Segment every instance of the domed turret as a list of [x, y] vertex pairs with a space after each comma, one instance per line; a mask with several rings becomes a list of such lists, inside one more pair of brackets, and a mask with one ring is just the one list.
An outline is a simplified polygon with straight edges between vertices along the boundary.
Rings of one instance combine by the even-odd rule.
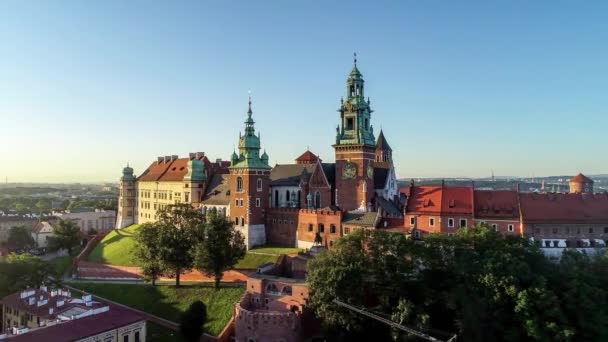
[[135, 181], [134, 170], [127, 164], [128, 165], [124, 168], [123, 169], [123, 176], [121, 177], [121, 181]]
[[237, 155], [235, 151], [233, 151], [233, 153], [231, 157], [231, 165], [234, 166], [238, 161], [239, 160], [239, 156]]
[[265, 150], [264, 151], [261, 157], [262, 158], [260, 158], [263, 163], [268, 164], [269, 158], [269, 157]]

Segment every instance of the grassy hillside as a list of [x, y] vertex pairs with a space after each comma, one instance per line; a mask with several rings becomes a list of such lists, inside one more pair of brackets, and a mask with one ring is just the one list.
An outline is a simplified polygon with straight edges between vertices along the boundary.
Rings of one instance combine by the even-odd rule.
[[127, 266], [137, 266], [136, 262], [133, 260], [132, 251], [135, 245], [134, 234], [141, 225], [132, 225], [120, 230], [114, 230], [107, 235], [93, 250], [88, 256], [87, 261], [91, 262]]
[[94, 294], [175, 322], [179, 322], [180, 316], [194, 301], [199, 300], [203, 301], [207, 308], [207, 321], [204, 326], [206, 332], [213, 335], [218, 335], [230, 319], [233, 309], [233, 304], [238, 302], [244, 291], [242, 287], [216, 289], [209, 287], [201, 287], [193, 286], [177, 288], [173, 286], [162, 286], [119, 284], [79, 283], [72, 285], [83, 290]]

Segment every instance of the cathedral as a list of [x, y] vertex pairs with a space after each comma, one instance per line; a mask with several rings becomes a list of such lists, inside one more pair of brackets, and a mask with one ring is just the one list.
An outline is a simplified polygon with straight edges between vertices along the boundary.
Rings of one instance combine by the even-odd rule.
[[245, 237], [248, 248], [265, 244], [274, 244], [307, 248], [317, 245], [330, 247], [335, 240], [357, 228], [373, 228], [403, 221], [404, 198], [400, 198], [392, 157], [392, 149], [381, 130], [376, 138], [371, 120], [372, 111], [369, 98], [365, 98], [364, 79], [355, 62], [346, 82], [346, 96], [341, 99], [338, 111], [340, 123], [336, 128], [334, 163], [325, 163], [309, 149], [294, 159], [294, 163], [269, 166], [269, 155], [261, 149], [260, 133], [256, 132], [251, 97], [243, 131], [238, 136], [238, 150], [233, 153], [229, 161], [217, 160], [211, 162], [203, 152], [190, 153], [186, 159], [173, 156], [158, 157], [138, 178], [131, 167], [124, 168], [120, 184], [119, 207], [116, 228], [120, 229], [132, 224], [154, 222], [157, 211], [171, 204], [188, 203], [204, 212], [215, 211], [224, 214]]
[[182, 159], [175, 155], [159, 157], [138, 178], [131, 167], [124, 168], [121, 183], [116, 228], [120, 229], [132, 224], [156, 221], [156, 212], [171, 204], [187, 203], [204, 212], [214, 211], [225, 215], [245, 237], [248, 248], [268, 244], [309, 248], [313, 246], [331, 247], [336, 240], [356, 229], [383, 229], [407, 234], [415, 239], [430, 233], [454, 234], [461, 227], [488, 225], [500, 233], [525, 236], [537, 242], [543, 249], [584, 248], [605, 247], [608, 242], [608, 193], [594, 193], [593, 180], [581, 174], [570, 179], [570, 193], [551, 192], [525, 193], [516, 189], [488, 190], [476, 189], [473, 182], [468, 186], [416, 186], [413, 181], [399, 189], [393, 163], [392, 149], [381, 130], [376, 138], [371, 120], [370, 100], [365, 98], [364, 80], [355, 60], [354, 65], [346, 81], [346, 96], [341, 99], [338, 110], [340, 123], [337, 127], [334, 145], [335, 161], [328, 164], [308, 149], [295, 158], [293, 163], [270, 166], [268, 154], [261, 149], [260, 133], [256, 132], [252, 104], [250, 99], [243, 131], [238, 137], [238, 151], [234, 151], [229, 161], [218, 159], [212, 161], [202, 152], [195, 152]]

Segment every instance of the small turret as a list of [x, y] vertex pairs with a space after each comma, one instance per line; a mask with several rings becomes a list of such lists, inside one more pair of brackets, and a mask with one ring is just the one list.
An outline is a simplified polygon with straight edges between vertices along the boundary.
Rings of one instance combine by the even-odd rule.
[[261, 157], [262, 158], [260, 158], [263, 163], [268, 164], [269, 160], [269, 157], [265, 150], [264, 151]]
[[233, 153], [231, 157], [231, 166], [233, 166], [239, 161], [239, 157], [234, 150]]

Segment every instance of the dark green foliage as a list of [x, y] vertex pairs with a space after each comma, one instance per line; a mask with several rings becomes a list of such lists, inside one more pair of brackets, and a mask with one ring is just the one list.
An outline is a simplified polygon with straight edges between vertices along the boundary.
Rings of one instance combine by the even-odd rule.
[[159, 243], [161, 226], [147, 223], [141, 226], [137, 231], [135, 235], [136, 246], [133, 251], [133, 255], [141, 267], [144, 279], [151, 282], [153, 286], [156, 284], [156, 280], [163, 274], [163, 264], [160, 258], [160, 247]]
[[176, 204], [159, 211], [157, 221], [146, 226], [144, 235], [138, 234], [138, 247], [135, 252], [140, 261], [149, 256], [152, 260], [143, 265], [145, 274], [150, 280], [158, 278], [158, 271], [162, 271], [162, 275], [176, 278], [176, 286], [180, 286], [180, 275], [192, 269], [194, 260], [193, 256], [196, 243], [202, 240], [204, 236], [204, 230], [205, 218], [200, 211], [193, 208], [187, 204]]
[[195, 267], [206, 274], [213, 275], [215, 280], [215, 287], [219, 288], [220, 282], [224, 272], [234, 267], [240, 259], [244, 257], [246, 252], [246, 248], [243, 235], [234, 228], [233, 224], [222, 215], [212, 212], [207, 217], [207, 221], [204, 227], [204, 239], [198, 243], [195, 249]]
[[30, 231], [31, 230], [24, 226], [18, 226], [10, 228], [8, 238], [6, 242], [6, 246], [12, 250], [24, 250], [33, 247], [35, 243]]
[[180, 322], [180, 331], [183, 338], [187, 341], [195, 342], [198, 341], [203, 333], [203, 326], [206, 320], [207, 314], [206, 306], [203, 302], [199, 300], [192, 303], [182, 316]]
[[400, 332], [332, 304], [335, 299], [368, 309], [394, 321], [448, 339], [450, 335], [443, 332], [457, 333], [462, 341], [604, 341], [608, 339], [608, 256], [592, 257], [575, 252], [566, 252], [558, 264], [544, 257], [537, 247], [520, 237], [505, 237], [484, 226], [471, 229], [462, 229], [454, 236], [430, 235], [421, 243], [405, 239], [403, 235], [381, 231], [358, 231], [339, 240], [332, 250], [313, 259], [309, 264], [310, 305], [329, 327], [328, 331], [340, 331], [335, 340], [360, 339], [367, 331], [374, 330], [377, 341], [384, 337], [399, 341], [409, 338]]
[[62, 249], [66, 249], [71, 256], [74, 250], [80, 243], [81, 237], [80, 230], [76, 223], [70, 220], [59, 220], [53, 227], [53, 235], [49, 239], [49, 249], [53, 251]]
[[49, 267], [49, 264], [36, 257], [26, 254], [16, 255], [18, 254], [10, 254], [7, 258], [5, 262], [0, 262], [0, 298], [12, 293], [23, 290], [27, 288], [37, 287], [43, 284], [53, 272], [52, 267]]

